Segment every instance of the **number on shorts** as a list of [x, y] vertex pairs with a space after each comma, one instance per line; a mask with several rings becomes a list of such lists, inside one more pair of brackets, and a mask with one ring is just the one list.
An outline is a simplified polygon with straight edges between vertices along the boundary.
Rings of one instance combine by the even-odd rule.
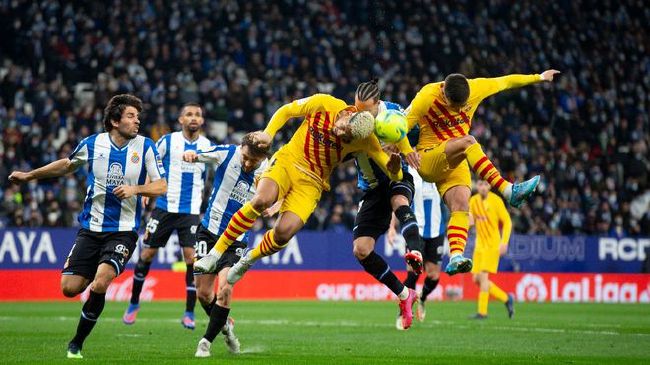
[[195, 244], [195, 251], [197, 252], [194, 254], [198, 257], [202, 257], [207, 255], [207, 245], [206, 241], [197, 241]]
[[159, 223], [159, 221], [155, 219], [151, 218], [147, 224], [146, 229], [148, 232], [153, 233], [156, 231]]

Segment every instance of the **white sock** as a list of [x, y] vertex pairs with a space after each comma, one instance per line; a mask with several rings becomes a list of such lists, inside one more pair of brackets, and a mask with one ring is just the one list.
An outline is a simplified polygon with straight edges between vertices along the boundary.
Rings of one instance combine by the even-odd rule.
[[452, 254], [450, 254], [450, 259], [456, 257], [456, 256], [460, 256], [462, 254], [460, 253], [456, 252]]
[[409, 287], [408, 289], [405, 285], [402, 291], [398, 296], [399, 299], [402, 300], [406, 300], [408, 298], [409, 294]]
[[503, 193], [502, 192], [503, 197], [507, 199], [508, 201], [511, 197], [512, 193], [512, 188], [513, 184], [508, 182], [505, 182], [508, 184]]
[[218, 257], [216, 258], [220, 258], [221, 257], [221, 253], [217, 252], [214, 246], [208, 253], [208, 255]]

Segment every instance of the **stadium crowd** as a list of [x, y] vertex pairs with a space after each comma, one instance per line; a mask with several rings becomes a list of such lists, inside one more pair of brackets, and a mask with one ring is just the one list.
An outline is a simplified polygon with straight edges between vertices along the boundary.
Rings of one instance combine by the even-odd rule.
[[[117, 93], [133, 93], [145, 101], [141, 132], [155, 139], [177, 127], [176, 118], [182, 103], [200, 101], [207, 120], [227, 122], [229, 134], [219, 142], [231, 142], [234, 132], [261, 129], [277, 107], [294, 99], [323, 91], [352, 102], [357, 83], [379, 76], [384, 99], [406, 105], [424, 83], [439, 81], [450, 72], [461, 72], [471, 77], [487, 77], [513, 73], [535, 73], [551, 67], [563, 71], [556, 83], [510, 91], [486, 100], [476, 114], [472, 131], [505, 176], [514, 181], [539, 173], [544, 177], [536, 198], [522, 209], [512, 211], [516, 233], [549, 234], [650, 235], [649, 133], [650, 87], [650, 38], [646, 37], [650, 10], [642, 1], [473, 1], [435, 2], [404, 0], [398, 2], [285, 0], [281, 1], [120, 1], [109, 7], [97, 1], [0, 1], [0, 66], [0, 226], [74, 226], [85, 191], [85, 171], [58, 180], [33, 182], [21, 188], [6, 182], [11, 170], [37, 167], [68, 155], [82, 137], [102, 131], [102, 110], [109, 97]], [[359, 201], [355, 166], [343, 164], [333, 176], [332, 191], [325, 195], [307, 228], [350, 230]], [[291, 136], [292, 127], [282, 132], [284, 142]]]

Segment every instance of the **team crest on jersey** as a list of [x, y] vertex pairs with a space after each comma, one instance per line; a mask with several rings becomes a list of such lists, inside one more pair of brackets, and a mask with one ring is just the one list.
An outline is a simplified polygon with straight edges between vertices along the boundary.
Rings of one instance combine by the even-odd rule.
[[137, 152], [133, 152], [133, 153], [131, 157], [131, 162], [135, 164], [137, 164], [140, 160], [140, 158]]
[[109, 170], [107, 174], [106, 183], [107, 186], [117, 186], [124, 185], [123, 167], [119, 162], [115, 162], [110, 165]]

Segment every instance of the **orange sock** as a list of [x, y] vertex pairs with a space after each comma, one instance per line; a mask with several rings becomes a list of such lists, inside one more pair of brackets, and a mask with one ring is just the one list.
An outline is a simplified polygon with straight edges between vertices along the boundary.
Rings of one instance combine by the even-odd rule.
[[269, 256], [283, 249], [288, 244], [278, 244], [274, 239], [274, 230], [268, 230], [264, 235], [263, 239], [260, 244], [251, 251], [249, 255], [253, 260], [257, 260], [262, 257]]
[[242, 234], [250, 230], [256, 220], [261, 214], [255, 210], [250, 202], [248, 202], [237, 211], [232, 217], [227, 227], [223, 233], [219, 238], [214, 248], [214, 249], [220, 253], [225, 252], [230, 245]]
[[469, 213], [462, 211], [453, 211], [450, 215], [447, 232], [447, 237], [449, 242], [450, 254], [452, 257], [458, 254], [463, 254], [466, 245], [469, 225]]
[[495, 188], [506, 198], [510, 198], [512, 184], [504, 179], [483, 151], [479, 143], [475, 143], [466, 149], [465, 151], [469, 164], [473, 171], [479, 175], [481, 179], [486, 180], [491, 186]]

